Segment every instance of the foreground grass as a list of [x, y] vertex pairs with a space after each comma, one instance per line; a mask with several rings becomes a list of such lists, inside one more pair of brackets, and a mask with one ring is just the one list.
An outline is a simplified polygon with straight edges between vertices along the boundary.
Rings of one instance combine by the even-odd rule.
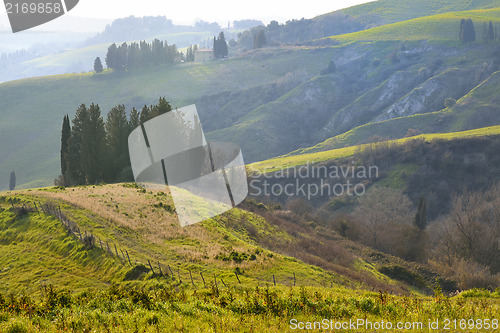
[[[434, 297], [404, 297], [372, 292], [349, 291], [323, 288], [287, 287], [226, 288], [212, 285], [196, 290], [179, 289], [176, 285], [159, 284], [147, 289], [140, 285], [126, 286], [114, 285], [104, 291], [89, 290], [73, 295], [67, 291], [57, 291], [50, 287], [44, 289], [43, 295], [37, 299], [26, 296], [17, 297], [0, 295], [0, 332], [57, 332], [61, 331], [80, 332], [262, 332], [280, 332], [293, 331], [293, 318], [299, 322], [320, 322], [325, 319], [332, 325], [342, 322], [355, 322], [361, 325], [348, 331], [367, 331], [367, 322], [389, 322], [395, 326], [399, 322], [407, 323], [413, 328], [405, 331], [416, 332], [427, 330], [428, 323], [439, 320], [441, 329], [446, 320], [489, 320], [493, 332], [497, 329], [500, 310], [500, 292], [468, 291], [451, 298], [442, 296], [438, 291]], [[482, 330], [467, 326], [468, 333]], [[330, 331], [329, 328], [317, 331]]]

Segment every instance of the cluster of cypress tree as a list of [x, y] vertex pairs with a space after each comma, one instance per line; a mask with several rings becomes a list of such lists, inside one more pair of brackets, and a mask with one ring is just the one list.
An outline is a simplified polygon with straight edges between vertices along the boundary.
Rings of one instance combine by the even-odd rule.
[[224, 33], [222, 32], [221, 31], [217, 39], [214, 35], [213, 42], [213, 49], [214, 55], [216, 58], [220, 58], [227, 57], [228, 53], [228, 47], [226, 42]]
[[460, 28], [459, 39], [464, 43], [470, 43], [474, 41], [475, 41], [476, 35], [474, 27], [474, 25], [471, 19], [467, 19], [461, 19]]
[[492, 20], [491, 22], [490, 20], [489, 25], [485, 22], [483, 24], [483, 28], [482, 37], [483, 41], [491, 41], [495, 40], [495, 32], [494, 30]]
[[264, 47], [262, 46], [267, 43], [265, 35], [264, 29], [260, 29], [256, 34], [254, 38], [253, 48], [255, 49]]
[[69, 116], [64, 115], [61, 138], [61, 176], [56, 181], [56, 185], [68, 186], [94, 184], [102, 182], [108, 182], [129, 181], [133, 180], [128, 149], [128, 137], [131, 131], [148, 120], [172, 110], [171, 106], [163, 96], [156, 105], [144, 106], [140, 112], [135, 108], [131, 109], [128, 119], [124, 105], [115, 106], [109, 112], [104, 122], [99, 105], [93, 103], [88, 107], [83, 103], [77, 110], [71, 126]]
[[186, 52], [185, 61], [188, 62], [194, 62], [195, 58], [195, 56], [194, 55], [197, 50], [197, 45], [193, 45], [195, 46], [190, 45], [187, 49]]
[[121, 71], [139, 68], [150, 65], [170, 64], [174, 63], [175, 58], [179, 56], [179, 53], [175, 44], [169, 46], [166, 41], [164, 42], [156, 39], [150, 44], [145, 41], [141, 41], [139, 44], [134, 42], [129, 45], [125, 42], [119, 46], [114, 43], [109, 46], [107, 52], [105, 60], [107, 67], [116, 70]]

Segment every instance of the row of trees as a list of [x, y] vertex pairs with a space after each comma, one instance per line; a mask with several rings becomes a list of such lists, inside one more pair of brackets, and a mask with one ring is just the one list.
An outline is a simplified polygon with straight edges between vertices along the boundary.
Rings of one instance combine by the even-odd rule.
[[459, 37], [461, 42], [468, 43], [475, 41], [476, 35], [473, 23], [471, 19], [461, 19]]
[[482, 37], [483, 41], [491, 41], [495, 40], [495, 33], [492, 22], [491, 20], [489, 23], [489, 26], [485, 21], [483, 24], [483, 28]]
[[[472, 19], [461, 19], [459, 36], [460, 40], [464, 43], [469, 43], [474, 42], [476, 38], [476, 34], [474, 26]], [[483, 41], [491, 41], [495, 40], [496, 36], [495, 29], [491, 20], [488, 25], [486, 22], [483, 23], [482, 38]]]
[[191, 44], [187, 49], [186, 51], [186, 55], [184, 60], [187, 62], [194, 62], [195, 58], [195, 56], [194, 55], [198, 48], [197, 45], [192, 46]]
[[[135, 69], [150, 65], [170, 64], [174, 63], [175, 58], [179, 56], [179, 53], [175, 44], [169, 46], [166, 41], [164, 42], [156, 39], [150, 44], [145, 41], [141, 41], [139, 44], [134, 42], [129, 45], [125, 42], [118, 46], [114, 43], [109, 46], [106, 55], [105, 61], [108, 68], [120, 71]], [[96, 59], [96, 63], [102, 61]], [[93, 69], [97, 69], [95, 64]], [[97, 63], [97, 68], [101, 67]]]
[[221, 31], [217, 39], [214, 35], [213, 42], [213, 51], [216, 58], [222, 58], [227, 57], [228, 53], [228, 47], [226, 42], [224, 33], [222, 32]]
[[104, 122], [99, 105], [93, 103], [88, 107], [84, 104], [79, 106], [71, 123], [68, 115], [64, 115], [61, 137], [61, 176], [55, 181], [56, 185], [67, 186], [93, 184], [100, 182], [112, 182], [133, 180], [128, 149], [128, 137], [131, 131], [148, 120], [172, 110], [171, 106], [163, 96], [156, 105], [144, 106], [140, 112], [135, 108], [131, 109], [128, 119], [124, 105], [115, 106], [109, 112]]

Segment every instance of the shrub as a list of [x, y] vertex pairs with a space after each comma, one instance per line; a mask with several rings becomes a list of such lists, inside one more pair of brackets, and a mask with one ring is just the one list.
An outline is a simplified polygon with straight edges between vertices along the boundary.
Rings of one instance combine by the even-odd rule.
[[83, 238], [83, 243], [87, 249], [91, 249], [95, 247], [95, 240], [93, 236], [92, 235], [88, 235], [84, 237]]
[[124, 277], [124, 280], [136, 280], [140, 278], [145, 274], [149, 272], [149, 269], [145, 266], [141, 264], [139, 265], [137, 265], [127, 272]]
[[420, 274], [416, 273], [410, 271], [404, 267], [397, 265], [393, 265], [391, 266], [384, 266], [379, 269], [378, 268], [379, 272], [391, 278], [396, 280], [405, 282], [412, 286], [416, 286], [420, 288], [425, 288], [426, 286], [425, 282], [423, 278]]
[[18, 322], [16, 321], [17, 322], [12, 322], [8, 327], [6, 333], [23, 333], [28, 332], [28, 330], [23, 323]]
[[456, 105], [457, 101], [455, 99], [451, 98], [446, 98], [444, 102], [444, 106], [447, 108], [451, 108]]

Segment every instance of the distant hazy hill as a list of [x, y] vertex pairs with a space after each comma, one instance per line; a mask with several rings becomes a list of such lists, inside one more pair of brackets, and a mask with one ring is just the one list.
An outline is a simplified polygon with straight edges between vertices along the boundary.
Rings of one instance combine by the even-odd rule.
[[86, 46], [103, 43], [115, 43], [127, 41], [147, 39], [159, 34], [173, 33], [178, 32], [185, 32], [193, 30], [193, 27], [175, 25], [168, 19], [164, 16], [151, 17], [139, 17], [129, 16], [131, 17], [116, 19], [110, 24], [107, 25], [104, 31], [89, 39], [83, 44]]

